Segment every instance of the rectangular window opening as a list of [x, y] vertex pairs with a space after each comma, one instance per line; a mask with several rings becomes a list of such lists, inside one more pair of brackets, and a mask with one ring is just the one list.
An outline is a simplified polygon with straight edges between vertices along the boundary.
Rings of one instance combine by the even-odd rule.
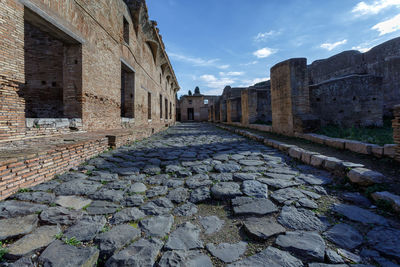
[[123, 38], [125, 43], [128, 44], [129, 44], [129, 23], [125, 18], [124, 16], [123, 18]]
[[135, 114], [135, 73], [126, 66], [121, 62], [121, 117], [130, 118], [134, 118]]

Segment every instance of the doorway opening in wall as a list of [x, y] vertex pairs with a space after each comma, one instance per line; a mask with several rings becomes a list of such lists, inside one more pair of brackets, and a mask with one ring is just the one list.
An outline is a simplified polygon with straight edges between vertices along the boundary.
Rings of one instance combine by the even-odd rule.
[[151, 120], [152, 119], [152, 115], [151, 112], [152, 114], [151, 99], [151, 94], [152, 93], [148, 92], [148, 100], [147, 98], [148, 102], [148, 120]]
[[162, 96], [161, 94], [160, 94], [159, 98], [160, 96], [159, 103], [160, 115], [160, 119], [164, 118], [163, 117], [162, 101]]
[[194, 119], [194, 109], [192, 108], [188, 108], [187, 111], [187, 116], [189, 121], [193, 121]]
[[21, 97], [25, 99], [25, 115], [27, 123], [27, 127], [38, 128], [42, 126], [60, 128], [70, 128], [70, 130], [76, 130], [81, 125], [82, 109], [82, 54], [81, 43], [69, 35], [45, 20], [34, 12], [25, 7], [24, 12], [24, 48], [25, 84], [19, 93]]
[[172, 102], [170, 102], [169, 109], [169, 119], [172, 119]]
[[169, 100], [165, 99], [165, 120], [168, 120], [168, 101]]
[[128, 66], [122, 62], [121, 63], [121, 117], [124, 118], [129, 119], [133, 119], [135, 116], [135, 74], [133, 70]]

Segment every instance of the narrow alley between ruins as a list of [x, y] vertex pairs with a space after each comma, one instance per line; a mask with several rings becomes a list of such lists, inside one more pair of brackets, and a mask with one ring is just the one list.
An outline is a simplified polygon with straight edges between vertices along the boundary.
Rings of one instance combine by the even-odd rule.
[[[54, 179], [13, 195], [0, 203], [0, 240], [8, 244], [4, 266], [155, 266], [329, 266], [322, 263], [338, 266], [360, 263], [365, 264], [378, 263], [384, 266], [395, 266], [394, 261], [400, 262], [400, 222], [387, 212], [376, 209], [368, 198], [359, 193], [342, 178], [298, 162], [272, 148], [205, 123], [191, 123], [174, 126], [149, 138], [102, 154], [89, 160], [74, 170], [58, 176]], [[29, 257], [33, 252], [37, 256]]]

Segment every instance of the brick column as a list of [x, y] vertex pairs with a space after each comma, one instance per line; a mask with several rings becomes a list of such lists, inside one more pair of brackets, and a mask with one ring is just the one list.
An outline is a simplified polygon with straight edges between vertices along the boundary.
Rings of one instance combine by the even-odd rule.
[[248, 89], [241, 91], [241, 100], [242, 112], [241, 123], [244, 125], [248, 125], [249, 123], [249, 113], [248, 96]]
[[396, 105], [395, 107], [394, 105], [394, 120], [392, 121], [393, 133], [393, 137], [394, 141], [397, 145], [397, 147], [395, 149], [396, 153], [395, 158], [397, 161], [400, 161], [400, 105]]
[[277, 64], [271, 68], [271, 92], [272, 120], [273, 130], [276, 132], [287, 135], [292, 135], [296, 132], [304, 132], [309, 130], [310, 126], [317, 121], [311, 114], [309, 98], [309, 91], [307, 67], [307, 60], [304, 58], [293, 58]]
[[231, 117], [231, 100], [227, 100], [226, 105], [226, 114], [227, 122], [230, 123], [232, 122]]

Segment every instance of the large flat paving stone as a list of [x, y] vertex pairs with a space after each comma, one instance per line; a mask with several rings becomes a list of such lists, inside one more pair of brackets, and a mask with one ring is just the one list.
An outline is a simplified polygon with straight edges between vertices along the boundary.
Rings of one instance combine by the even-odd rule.
[[400, 262], [400, 230], [392, 228], [386, 227], [377, 227], [370, 231], [367, 235], [368, 244], [383, 254], [387, 256], [395, 259]]
[[159, 239], [154, 238], [149, 240], [147, 239], [141, 239], [135, 242], [122, 250], [118, 252], [108, 259], [105, 265], [107, 267], [128, 267], [132, 266], [143, 267], [153, 267], [155, 263], [156, 258], [162, 248], [163, 244]]
[[242, 195], [242, 193], [240, 190], [240, 186], [238, 183], [230, 182], [221, 182], [216, 184], [211, 188], [211, 190], [212, 196], [217, 199], [223, 200], [229, 198], [234, 198], [234, 197]]
[[220, 219], [216, 216], [208, 216], [206, 217], [200, 217], [199, 220], [200, 223], [205, 230], [205, 234], [212, 234], [220, 230], [223, 226], [225, 222], [225, 221]]
[[211, 197], [210, 191], [209, 187], [203, 186], [205, 187], [200, 187], [193, 190], [192, 191], [190, 194], [190, 196], [189, 201], [196, 204], [197, 203], [203, 202], [210, 199]]
[[323, 234], [330, 241], [342, 248], [351, 250], [357, 247], [363, 243], [363, 236], [353, 227], [349, 225], [344, 223], [341, 223], [334, 226]]
[[27, 215], [44, 211], [48, 208], [48, 206], [40, 204], [13, 200], [8, 200], [6, 201], [1, 201], [0, 204], [0, 218], [10, 218]]
[[344, 204], [335, 204], [332, 209], [334, 211], [339, 214], [340, 214], [353, 221], [359, 222], [365, 224], [367, 224], [388, 225], [388, 221], [383, 217], [365, 209], [359, 208], [360, 207]]
[[128, 224], [118, 225], [113, 227], [110, 231], [100, 234], [95, 238], [94, 242], [99, 245], [100, 253], [100, 257], [109, 257], [117, 250], [123, 247], [131, 242], [131, 241], [140, 236], [140, 231], [134, 227]]
[[196, 226], [189, 222], [186, 222], [181, 225], [177, 227], [177, 229], [170, 234], [168, 241], [165, 245], [165, 248], [171, 250], [187, 250], [199, 248], [204, 248], [202, 241], [200, 239], [200, 229]]
[[268, 198], [268, 187], [267, 185], [254, 180], [247, 180], [242, 183], [242, 190], [244, 194], [251, 197], [260, 198]]
[[242, 197], [237, 197], [233, 199], [232, 198], [232, 202], [233, 210], [235, 215], [264, 215], [272, 213], [279, 211], [278, 210], [277, 206], [271, 201], [267, 199], [260, 198]]
[[66, 182], [65, 182], [61, 184], [54, 189], [54, 193], [57, 195], [82, 195], [87, 196], [95, 193], [102, 185], [101, 183], [84, 179], [78, 179]]
[[275, 243], [284, 249], [292, 252], [296, 254], [300, 257], [309, 260], [323, 261], [325, 254], [325, 243], [322, 237], [318, 234], [314, 232], [305, 232], [302, 231], [298, 232], [287, 232], [283, 235], [278, 236]]
[[63, 207], [67, 208], [71, 208], [77, 210], [79, 210], [89, 205], [92, 201], [92, 200], [85, 198], [84, 198], [77, 196], [59, 196], [55, 199], [55, 203]]
[[263, 239], [265, 240], [271, 237], [285, 232], [287, 230], [286, 229], [276, 222], [275, 218], [273, 217], [250, 217], [246, 218], [243, 224], [245, 229], [249, 235], [250, 235], [258, 239]]
[[234, 263], [228, 265], [228, 267], [242, 267], [246, 266], [257, 267], [299, 267], [304, 266], [301, 260], [294, 257], [289, 253], [270, 246], [262, 251], [254, 255]]
[[140, 226], [147, 236], [154, 237], [162, 238], [168, 233], [169, 233], [171, 228], [174, 221], [174, 220], [173, 216], [169, 215], [164, 215], [166, 216], [156, 216], [148, 218], [146, 218], [140, 221]]
[[306, 197], [300, 190], [292, 188], [283, 188], [285, 189], [280, 189], [276, 191], [275, 190], [271, 196], [272, 200], [273, 199], [280, 203], [288, 205], [294, 202], [300, 200], [298, 199], [306, 198]]
[[214, 166], [214, 168], [217, 172], [222, 173], [233, 173], [239, 171], [241, 167], [237, 164], [225, 163], [221, 163], [223, 164], [218, 164]]
[[188, 266], [193, 267], [212, 267], [213, 265], [210, 258], [205, 254], [199, 251], [193, 250], [189, 251], [177, 250], [169, 251], [164, 253], [160, 260], [158, 264], [161, 267], [184, 267]]
[[142, 211], [137, 208], [133, 207], [134, 208], [126, 208], [114, 214], [110, 221], [111, 224], [121, 224], [139, 220], [145, 217], [146, 216]]
[[8, 247], [7, 253], [5, 256], [10, 259], [17, 259], [21, 257], [28, 256], [46, 247], [55, 240], [55, 236], [62, 230], [57, 226], [41, 226], [33, 231], [32, 233], [25, 236], [14, 243]]
[[51, 224], [71, 225], [72, 224], [76, 221], [82, 218], [84, 214], [82, 211], [78, 211], [69, 209], [62, 207], [51, 207], [41, 213], [40, 216], [41, 221]]
[[324, 231], [328, 226], [318, 218], [312, 211], [304, 209], [298, 209], [292, 206], [284, 206], [281, 211], [280, 215], [278, 218], [278, 222], [284, 226], [291, 229], [295, 230], [316, 231], [320, 232]]
[[16, 199], [24, 201], [29, 201], [39, 203], [43, 203], [48, 204], [53, 203], [55, 199], [55, 195], [54, 193], [44, 192], [24, 192], [22, 193], [18, 193], [12, 196], [15, 200]]
[[237, 260], [243, 255], [247, 248], [247, 243], [245, 242], [239, 242], [235, 244], [223, 243], [216, 245], [212, 243], [208, 243], [206, 246], [207, 250], [215, 257], [216, 257], [225, 263], [229, 263], [233, 262]]
[[94, 201], [86, 208], [86, 212], [90, 215], [99, 215], [112, 214], [116, 212], [119, 207], [119, 205], [111, 202], [106, 201], [102, 201], [98, 200], [99, 201]]
[[7, 219], [0, 220], [0, 241], [2, 240], [11, 239], [19, 236], [24, 235], [31, 233], [34, 229], [36, 229], [39, 219], [37, 214], [31, 214], [33, 215], [28, 215], [23, 217], [19, 217]]
[[51, 245], [46, 248], [40, 256], [38, 260], [42, 266], [63, 267], [88, 267], [95, 266], [99, 257], [99, 250], [94, 247], [77, 247], [65, 244], [59, 240], [55, 240]]
[[64, 236], [70, 239], [74, 237], [78, 240], [83, 242], [90, 241], [94, 239], [96, 235], [100, 233], [107, 221], [105, 217], [103, 216], [84, 216], [83, 218], [76, 223], [70, 227], [64, 232]]

